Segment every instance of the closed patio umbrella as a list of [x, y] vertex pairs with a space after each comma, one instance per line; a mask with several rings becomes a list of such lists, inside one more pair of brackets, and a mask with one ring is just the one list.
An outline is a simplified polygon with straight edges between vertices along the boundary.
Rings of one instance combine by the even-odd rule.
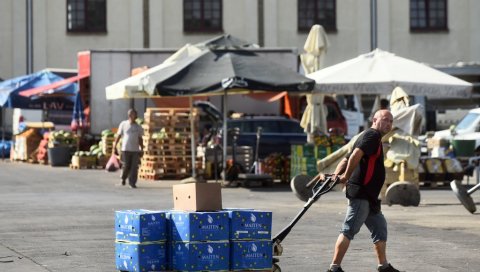
[[[306, 52], [300, 56], [303, 69], [307, 75], [321, 69], [324, 57], [328, 49], [329, 43], [326, 33], [321, 25], [313, 25], [305, 42], [304, 49]], [[326, 111], [323, 104], [324, 100], [324, 94], [316, 93], [318, 94], [307, 94], [307, 106], [302, 117], [301, 125], [305, 130], [307, 132], [312, 133], [317, 130], [326, 135], [328, 128], [327, 129]], [[311, 137], [307, 137], [310, 143], [312, 141]]]

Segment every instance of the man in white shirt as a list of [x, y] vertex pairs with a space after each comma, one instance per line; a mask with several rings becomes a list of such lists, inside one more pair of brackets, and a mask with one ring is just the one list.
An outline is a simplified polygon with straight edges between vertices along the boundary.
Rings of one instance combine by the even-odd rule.
[[140, 158], [143, 151], [143, 142], [142, 138], [143, 134], [143, 129], [140, 125], [136, 123], [137, 113], [135, 109], [130, 109], [128, 112], [128, 119], [121, 122], [118, 128], [113, 147], [113, 153], [117, 155], [117, 151], [116, 147], [121, 137], [123, 137], [121, 148], [122, 155], [121, 156], [123, 164], [121, 178], [121, 185], [124, 186], [128, 176], [130, 188], [137, 188], [136, 184], [137, 180]]

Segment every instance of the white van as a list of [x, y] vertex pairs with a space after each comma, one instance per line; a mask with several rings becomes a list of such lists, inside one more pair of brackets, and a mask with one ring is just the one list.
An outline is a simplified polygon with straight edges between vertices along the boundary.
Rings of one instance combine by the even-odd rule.
[[454, 128], [453, 131], [449, 129], [435, 132], [433, 137], [435, 138], [453, 140], [451, 139], [464, 140], [476, 140], [475, 150], [480, 151], [480, 108], [476, 108], [469, 111], [467, 115], [464, 116]]

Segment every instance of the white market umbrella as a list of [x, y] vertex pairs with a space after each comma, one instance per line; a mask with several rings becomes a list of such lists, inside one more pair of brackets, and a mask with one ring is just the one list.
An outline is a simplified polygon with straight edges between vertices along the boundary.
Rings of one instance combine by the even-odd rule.
[[391, 53], [376, 48], [374, 51], [326, 68], [306, 76], [313, 79], [317, 82], [313, 93], [330, 93], [351, 95], [354, 94], [380, 94], [389, 95], [395, 87], [400, 87], [409, 95], [433, 97], [451, 97], [466, 98], [470, 97], [473, 85], [470, 83], [409, 59], [403, 58]]
[[[313, 25], [307, 37], [304, 47], [305, 53], [300, 55], [302, 67], [306, 74], [312, 73], [321, 69], [325, 55], [329, 46], [329, 42], [326, 33], [321, 25]], [[324, 94], [307, 94], [307, 106], [305, 110], [300, 123], [306, 132], [312, 133], [316, 131], [326, 134], [327, 130], [326, 110], [323, 104], [324, 98]], [[310, 142], [310, 137], [308, 137]]]

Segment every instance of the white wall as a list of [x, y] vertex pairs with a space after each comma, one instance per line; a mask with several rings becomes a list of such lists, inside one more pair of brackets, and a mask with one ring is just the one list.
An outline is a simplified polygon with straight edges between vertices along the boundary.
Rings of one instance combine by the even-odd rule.
[[[66, 0], [34, 0], [34, 69], [39, 70], [47, 67], [76, 68], [76, 53], [83, 50], [116, 48], [121, 49], [141, 48], [143, 44], [143, 1], [119, 0], [107, 1], [107, 34], [75, 34], [66, 32]], [[378, 1], [378, 43], [379, 47], [405, 57], [433, 64], [445, 64], [458, 61], [478, 61], [480, 56], [480, 0], [448, 0], [448, 21], [449, 31], [441, 33], [410, 33], [409, 28], [409, 0], [397, 0], [395, 1]], [[331, 45], [325, 59], [325, 65], [332, 65], [370, 50], [370, 0], [337, 0], [337, 31], [328, 34]], [[1, 0], [0, 8], [0, 77], [7, 78], [24, 74], [26, 70], [26, 18], [26, 1], [10, 0]], [[187, 43], [196, 43], [215, 36], [221, 33], [193, 34], [183, 32], [183, 12], [181, 0], [150, 0], [150, 48], [178, 48]], [[270, 47], [298, 47], [301, 54], [307, 33], [298, 33], [297, 28], [297, 1], [287, 0], [264, 0], [265, 46]], [[256, 0], [223, 0], [223, 27], [225, 32], [251, 42], [258, 43], [258, 8]]]

